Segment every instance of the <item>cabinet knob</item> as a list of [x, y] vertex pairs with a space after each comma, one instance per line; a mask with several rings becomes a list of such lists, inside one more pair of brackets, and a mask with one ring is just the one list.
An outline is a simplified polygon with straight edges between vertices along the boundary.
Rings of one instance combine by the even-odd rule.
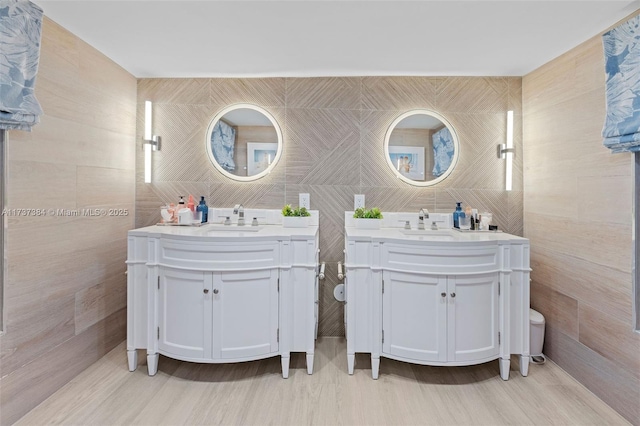
[[452, 292], [451, 295], [452, 298], [455, 298], [456, 297], [456, 293], [454, 292]]
[[214, 289], [213, 292], [214, 294], [218, 294], [219, 292], [219, 290], [218, 289]]
[[441, 297], [444, 297], [442, 298], [446, 297], [446, 293], [444, 292], [442, 292], [441, 295]]
[[207, 289], [205, 289], [203, 290], [204, 294], [208, 294], [209, 290]]

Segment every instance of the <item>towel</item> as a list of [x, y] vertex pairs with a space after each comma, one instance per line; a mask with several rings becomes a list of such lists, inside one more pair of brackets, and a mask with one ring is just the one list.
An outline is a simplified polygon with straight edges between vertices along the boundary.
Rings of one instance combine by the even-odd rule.
[[432, 174], [437, 177], [443, 174], [449, 167], [452, 161], [455, 149], [452, 136], [448, 128], [446, 126], [432, 135], [433, 144], [434, 164]]
[[218, 120], [213, 129], [211, 139], [213, 155], [220, 166], [227, 171], [234, 171], [236, 167], [234, 160], [233, 161], [236, 135], [236, 130], [221, 120]]
[[36, 77], [38, 68], [43, 10], [29, 1], [17, 0], [0, 0], [0, 128], [5, 130], [14, 129], [30, 131], [32, 126], [39, 122], [42, 111], [39, 103], [34, 94]]
[[614, 152], [633, 152], [640, 151], [640, 15], [603, 34], [603, 42], [605, 61], [606, 83], [606, 118], [602, 133], [604, 139], [603, 144]]

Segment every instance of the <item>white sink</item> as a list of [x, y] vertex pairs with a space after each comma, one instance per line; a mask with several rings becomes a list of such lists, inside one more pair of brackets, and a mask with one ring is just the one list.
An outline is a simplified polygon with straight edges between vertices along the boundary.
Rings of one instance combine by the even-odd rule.
[[258, 226], [244, 225], [246, 226], [229, 225], [212, 224], [205, 226], [208, 233], [215, 232], [213, 233], [222, 232], [257, 232], [264, 228], [262, 226]]
[[423, 237], [419, 239], [429, 240], [448, 241], [453, 241], [457, 239], [447, 231], [429, 230], [410, 230], [402, 229], [398, 231], [405, 235], [410, 236], [416, 236]]

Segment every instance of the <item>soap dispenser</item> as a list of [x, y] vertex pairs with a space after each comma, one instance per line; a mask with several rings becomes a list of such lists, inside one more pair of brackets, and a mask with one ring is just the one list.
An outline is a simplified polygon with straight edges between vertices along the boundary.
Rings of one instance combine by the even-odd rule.
[[201, 196], [201, 199], [198, 206], [197, 207], [197, 212], [199, 212], [201, 216], [201, 223], [207, 223], [208, 221], [208, 207], [206, 204], [204, 196]]
[[453, 224], [454, 228], [459, 228], [459, 219], [461, 216], [464, 217], [464, 213], [461, 208], [461, 202], [456, 202], [456, 207], [454, 212], [453, 213]]

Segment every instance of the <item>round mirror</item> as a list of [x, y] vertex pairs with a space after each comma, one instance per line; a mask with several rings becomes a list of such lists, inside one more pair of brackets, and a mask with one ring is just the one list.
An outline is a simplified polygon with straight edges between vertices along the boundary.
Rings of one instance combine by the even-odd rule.
[[456, 132], [451, 124], [439, 114], [428, 110], [413, 110], [403, 114], [393, 122], [386, 133], [384, 146], [387, 163], [398, 177], [405, 182], [418, 186], [429, 186], [437, 184], [446, 178], [452, 171], [456, 165], [459, 153], [459, 144]]
[[257, 106], [248, 104], [238, 104], [227, 107], [216, 115], [210, 123], [206, 135], [205, 143], [209, 157], [216, 169], [229, 178], [240, 181], [250, 181], [258, 179], [269, 173], [276, 165], [282, 154], [282, 136], [280, 128], [273, 116], [263, 109]]

